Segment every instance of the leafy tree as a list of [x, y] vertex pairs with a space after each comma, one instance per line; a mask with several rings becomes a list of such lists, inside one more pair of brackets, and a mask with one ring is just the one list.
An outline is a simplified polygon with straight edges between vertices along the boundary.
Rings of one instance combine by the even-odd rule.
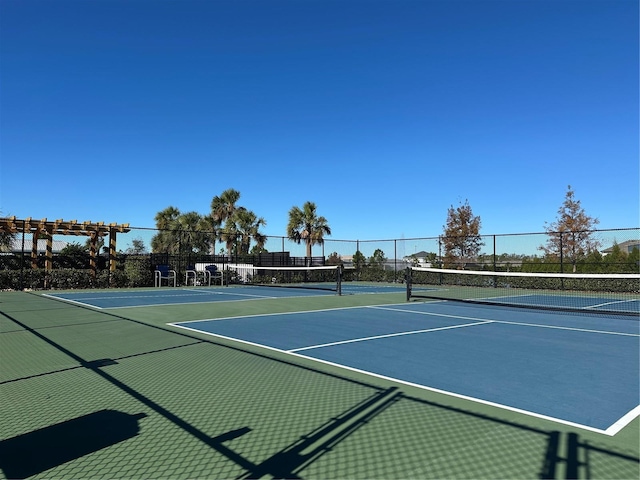
[[0, 231], [0, 251], [11, 251], [15, 235], [9, 232], [2, 230], [4, 231]]
[[257, 245], [254, 245], [251, 249], [249, 253], [252, 255], [256, 255], [264, 253], [268, 253], [268, 250], [263, 246], [261, 247]]
[[640, 250], [637, 248], [633, 248], [631, 252], [629, 253], [627, 261], [628, 269], [628, 273], [639, 273], [640, 269]]
[[581, 272], [586, 273], [599, 273], [606, 272], [607, 268], [605, 264], [604, 258], [600, 252], [596, 250], [593, 250], [584, 257], [579, 264], [581, 267]]
[[13, 241], [16, 237], [16, 233], [6, 232], [4, 230], [0, 232], [0, 252], [10, 252], [13, 245]]
[[84, 257], [88, 252], [88, 248], [78, 243], [73, 242], [67, 244], [60, 250], [59, 254], [65, 256], [80, 256]]
[[408, 257], [412, 266], [419, 266], [420, 264], [420, 262], [418, 257], [416, 254], [412, 254]]
[[359, 250], [354, 253], [352, 260], [353, 264], [353, 265], [356, 270], [359, 270], [366, 265], [366, 259], [364, 255]]
[[326, 264], [329, 265], [338, 265], [342, 264], [342, 260], [340, 256], [337, 252], [333, 252], [327, 257]]
[[88, 259], [88, 247], [79, 243], [72, 242], [64, 246], [59, 253], [58, 260], [61, 266], [67, 268], [74, 268], [81, 269], [86, 267], [86, 263]]
[[317, 215], [316, 206], [314, 202], [306, 201], [301, 209], [295, 205], [289, 212], [289, 220], [287, 228], [287, 232], [288, 238], [299, 244], [304, 241], [306, 245], [306, 257], [312, 257], [312, 245], [317, 244], [322, 245], [324, 241], [324, 235], [331, 235], [331, 230], [325, 217]]
[[600, 247], [600, 242], [594, 238], [592, 230], [599, 223], [598, 219], [587, 215], [581, 205], [580, 201], [575, 199], [575, 193], [569, 185], [563, 202], [558, 211], [558, 217], [553, 223], [545, 223], [545, 230], [548, 235], [547, 243], [539, 248], [549, 256], [554, 256], [562, 259], [562, 264], [566, 259], [572, 264], [573, 272], [576, 271], [577, 262], [593, 251]]
[[126, 254], [133, 255], [139, 255], [147, 253], [146, 251], [146, 247], [144, 244], [143, 240], [139, 238], [136, 238], [132, 240], [132, 244], [125, 252]]
[[[12, 250], [14, 239], [16, 238], [16, 234], [1, 229], [0, 234], [0, 252], [8, 252]], [[0, 216], [4, 217], [4, 216], [0, 210]]]
[[603, 265], [606, 271], [613, 273], [618, 273], [625, 270], [629, 255], [624, 251], [620, 247], [615, 241], [610, 253], [607, 254], [602, 260]]
[[387, 259], [384, 254], [384, 252], [380, 249], [376, 249], [373, 254], [370, 258], [369, 261], [369, 265], [373, 267], [382, 268], [384, 264], [384, 263]]
[[138, 254], [130, 255], [125, 259], [124, 268], [124, 273], [126, 276], [127, 286], [132, 287], [139, 287], [148, 286], [153, 284], [153, 270], [150, 257], [146, 255], [142, 255], [143, 252], [138, 252]]
[[[102, 236], [98, 237], [98, 238], [96, 242], [96, 252], [99, 252], [98, 253], [102, 250], [105, 245], [105, 238]], [[89, 251], [91, 246], [91, 237], [88, 237], [85, 241], [85, 247], [87, 251]]]
[[426, 264], [431, 266], [432, 267], [439, 267], [438, 261], [438, 257], [437, 253], [431, 252], [427, 252], [424, 258]]
[[465, 264], [475, 260], [483, 243], [480, 235], [481, 221], [480, 217], [474, 215], [467, 199], [465, 203], [460, 205], [456, 209], [452, 205], [448, 210], [447, 221], [444, 227], [444, 235], [442, 239], [444, 246], [444, 254], [445, 262], [449, 265], [458, 263], [464, 268]]

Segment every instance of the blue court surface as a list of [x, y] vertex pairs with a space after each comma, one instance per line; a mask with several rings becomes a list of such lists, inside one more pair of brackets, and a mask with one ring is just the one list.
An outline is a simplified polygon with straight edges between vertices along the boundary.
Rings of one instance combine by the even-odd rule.
[[[262, 286], [240, 286], [218, 287], [168, 288], [159, 288], [140, 290], [122, 290], [86, 292], [82, 291], [50, 294], [44, 295], [95, 308], [114, 308], [214, 302], [252, 300], [260, 299], [326, 295], [336, 295], [335, 291], [319, 288], [312, 288], [308, 285], [304, 288], [285, 288]], [[342, 295], [386, 293], [402, 293], [406, 292], [406, 287], [401, 285], [374, 285], [363, 283], [348, 283], [343, 286]]]
[[[565, 295], [533, 294], [524, 294], [505, 297], [493, 297], [485, 299], [488, 302], [494, 302], [499, 301], [500, 303], [524, 306], [545, 306], [559, 308], [563, 308], [580, 309], [588, 311], [602, 311], [604, 310], [623, 313], [636, 314], [640, 314], [640, 299], [624, 299], [614, 300], [609, 297]], [[483, 302], [482, 298], [475, 301]]]
[[622, 316], [618, 318], [444, 302], [430, 302], [335, 309], [284, 314], [260, 315], [177, 323], [176, 326], [297, 355], [413, 385], [606, 434], [613, 435], [640, 413], [640, 323], [637, 317]]
[[85, 292], [76, 292], [49, 294], [49, 296], [75, 303], [98, 308], [144, 307], [145, 306], [185, 304], [230, 301], [236, 301], [316, 295], [335, 295], [335, 292], [327, 290], [312, 290], [289, 288], [279, 288], [250, 286], [246, 287], [238, 286], [209, 288], [205, 287], [187, 288], [160, 288], [145, 290]]

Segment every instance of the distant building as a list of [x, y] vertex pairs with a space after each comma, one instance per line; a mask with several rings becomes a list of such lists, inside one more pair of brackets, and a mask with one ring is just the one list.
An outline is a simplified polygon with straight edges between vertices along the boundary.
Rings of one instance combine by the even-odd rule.
[[[24, 247], [22, 242], [22, 238], [14, 238], [12, 242], [11, 249], [11, 253], [18, 253], [22, 251], [29, 253], [32, 251], [32, 246], [33, 244], [31, 239], [24, 238]], [[68, 245], [68, 242], [57, 240], [52, 240], [52, 253], [58, 253], [64, 248]], [[46, 251], [46, 239], [38, 239], [37, 244], [37, 253], [40, 254], [40, 253], [44, 254]]]
[[420, 251], [408, 256], [403, 257], [403, 261], [410, 265], [415, 265], [421, 267], [427, 267], [427, 268], [432, 266], [431, 262], [427, 260], [429, 253], [424, 251]]
[[[629, 254], [635, 249], [640, 249], [640, 240], [630, 240], [617, 244], [621, 251]], [[614, 246], [604, 249], [601, 253], [605, 255], [612, 253]]]

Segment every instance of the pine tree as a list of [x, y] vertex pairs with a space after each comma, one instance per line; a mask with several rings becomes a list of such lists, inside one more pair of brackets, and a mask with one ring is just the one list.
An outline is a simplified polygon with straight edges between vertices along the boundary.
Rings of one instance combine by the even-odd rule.
[[599, 223], [598, 219], [587, 215], [581, 205], [580, 201], [575, 199], [575, 194], [569, 184], [564, 202], [558, 210], [558, 217], [554, 222], [545, 224], [545, 230], [549, 236], [547, 244], [540, 247], [548, 256], [556, 256], [563, 264], [567, 261], [572, 264], [572, 272], [576, 271], [577, 262], [600, 247], [600, 242], [594, 239], [592, 230]]

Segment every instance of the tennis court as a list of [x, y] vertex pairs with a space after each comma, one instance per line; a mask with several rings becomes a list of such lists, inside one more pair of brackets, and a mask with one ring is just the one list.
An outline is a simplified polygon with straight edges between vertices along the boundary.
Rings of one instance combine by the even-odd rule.
[[407, 273], [407, 300], [414, 298], [453, 300], [479, 304], [517, 306], [525, 308], [573, 311], [587, 311], [598, 312], [606, 316], [626, 315], [637, 317], [640, 313], [640, 274], [572, 274], [454, 270], [433, 268], [411, 267]]
[[[163, 288], [132, 290], [81, 292], [66, 292], [47, 294], [52, 297], [86, 306], [105, 309], [112, 308], [135, 307], [217, 302], [230, 302], [267, 299], [318, 296], [336, 296], [335, 290], [325, 288], [321, 285], [310, 285], [306, 284], [299, 287], [246, 286], [238, 285], [226, 287]], [[404, 294], [406, 287], [398, 284], [376, 284], [351, 282], [342, 286], [342, 295], [367, 294], [398, 293]]]
[[[472, 304], [448, 301], [440, 301], [313, 311], [282, 315], [260, 315], [178, 323], [172, 325], [285, 352], [401, 382], [466, 398], [604, 433], [615, 433], [637, 415], [640, 403], [639, 393], [640, 324], [625, 317], [639, 314], [640, 299], [630, 295], [615, 299], [605, 296], [515, 292], [487, 296], [486, 288], [481, 288], [482, 294], [474, 296]], [[295, 298], [334, 295], [336, 290], [313, 283], [274, 287], [265, 285], [218, 287], [166, 288], [138, 291], [70, 292], [49, 295], [70, 302], [102, 309]], [[406, 292], [407, 286], [348, 282], [342, 285], [345, 295]], [[455, 289], [419, 287], [412, 290], [412, 296], [441, 296]], [[581, 313], [565, 314], [549, 310], [573, 309]], [[521, 307], [517, 309], [493, 305], [497, 303]], [[612, 310], [624, 314], [619, 317], [608, 315]], [[606, 316], [594, 315], [605, 308]]]
[[[639, 412], [640, 319], [635, 314], [598, 313], [591, 302], [572, 312], [441, 300], [407, 299], [407, 285], [344, 282], [342, 296], [330, 289], [253, 286], [193, 287], [35, 293], [0, 292], [0, 399], [1, 403], [0, 478], [206, 478], [637, 478], [640, 469]], [[414, 293], [452, 291], [440, 286], [414, 286]], [[541, 302], [546, 309], [549, 299], [526, 299], [522, 302]]]
[[591, 429], [604, 433], [616, 433], [638, 414], [640, 384], [639, 355], [640, 325], [636, 322], [544, 312], [525, 312], [502, 307], [482, 307], [439, 302], [302, 312], [293, 314], [261, 315], [179, 323], [175, 325], [286, 352], [420, 386]]

